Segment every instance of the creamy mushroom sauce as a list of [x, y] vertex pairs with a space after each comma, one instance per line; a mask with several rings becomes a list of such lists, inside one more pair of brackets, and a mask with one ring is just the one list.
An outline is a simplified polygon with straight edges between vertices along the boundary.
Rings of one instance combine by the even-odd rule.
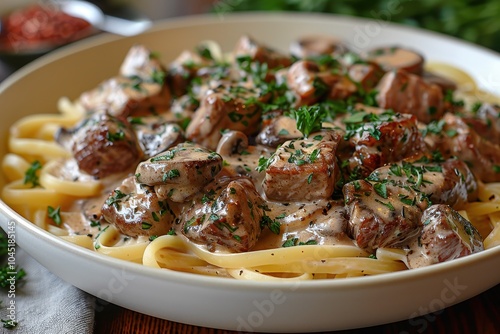
[[[500, 165], [500, 148], [474, 132], [474, 126], [489, 121], [453, 97], [454, 83], [424, 71], [424, 57], [414, 50], [398, 47], [383, 47], [358, 55], [337, 39], [309, 36], [292, 44], [293, 57], [276, 51], [244, 35], [238, 42], [230, 60], [221, 59], [220, 50], [204, 43], [192, 51], [186, 50], [166, 68], [144, 46], [134, 46], [126, 57], [118, 76], [105, 81], [95, 89], [82, 94], [78, 102], [86, 111], [90, 119], [73, 129], [60, 131], [56, 140], [73, 152], [75, 160], [69, 159], [54, 176], [70, 180], [91, 178], [86, 171], [105, 184], [101, 197], [75, 201], [69, 212], [63, 212], [64, 224], [70, 233], [96, 237], [108, 223], [114, 224], [123, 234], [117, 245], [146, 241], [157, 236], [151, 233], [157, 226], [160, 216], [171, 223], [171, 232], [214, 251], [235, 252], [313, 244], [356, 245], [373, 254], [378, 248], [391, 247], [405, 249], [414, 268], [444, 261], [482, 250], [482, 240], [473, 226], [454, 211], [477, 198], [477, 179], [481, 180], [484, 168]], [[421, 244], [422, 239], [436, 233], [444, 239], [453, 239], [455, 249], [451, 251], [436, 238], [429, 241], [434, 251]], [[443, 115], [451, 114], [468, 116], [471, 129], [464, 131]], [[484, 146], [498, 154], [488, 155], [488, 166], [474, 166], [474, 160]], [[454, 138], [463, 133], [471, 151], [450, 151]], [[450, 226], [438, 217], [421, 221], [431, 209], [439, 216], [455, 220]], [[159, 208], [157, 212], [139, 198], [152, 199]], [[498, 106], [489, 106], [489, 114], [500, 115]], [[116, 158], [123, 154], [127, 153], [128, 161], [125, 165]], [[500, 181], [500, 176], [488, 171], [487, 178]], [[144, 224], [142, 217], [152, 217], [154, 221]], [[120, 189], [136, 189], [125, 194]], [[119, 216], [128, 211], [132, 217]], [[97, 153], [89, 158], [88, 150]]]

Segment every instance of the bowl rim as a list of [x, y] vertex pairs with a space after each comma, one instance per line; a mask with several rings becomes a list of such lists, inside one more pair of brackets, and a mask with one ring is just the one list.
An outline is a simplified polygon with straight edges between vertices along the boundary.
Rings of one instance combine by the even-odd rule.
[[[167, 279], [185, 284], [202, 284], [206, 286], [216, 287], [237, 286], [238, 288], [268, 290], [279, 288], [292, 288], [297, 285], [297, 281], [287, 281], [283, 282], [265, 281], [264, 282], [228, 279], [153, 268], [104, 255], [84, 248], [51, 234], [30, 222], [12, 209], [0, 199], [0, 213], [6, 213], [6, 217], [14, 221], [30, 233], [42, 238], [53, 246], [64, 249], [88, 260], [110, 266], [118, 264], [123, 268], [135, 274], [145, 275], [152, 278], [161, 279]], [[500, 255], [500, 245], [487, 250], [451, 261], [420, 268], [390, 273], [368, 276], [340, 279], [300, 281], [300, 290], [307, 291], [323, 290], [327, 288], [350, 289], [360, 287], [373, 287], [383, 285], [400, 283], [404, 281], [419, 280], [443, 272], [452, 272], [460, 267], [479, 262], [487, 261]], [[28, 75], [33, 71], [65, 57], [65, 56], [115, 41], [129, 38], [108, 33], [104, 33], [65, 46], [39, 58], [18, 70], [0, 83], [0, 94], [10, 86]], [[296, 17], [303, 19], [326, 18], [334, 18], [341, 21], [361, 23], [370, 23], [374, 20], [363, 18], [356, 18], [340, 15], [321, 13], [307, 13], [285, 12], [274, 13], [264, 12], [227, 13], [225, 20], [237, 22], [246, 21], [257, 22], [261, 21], [290, 19]], [[155, 22], [152, 28], [148, 29], [145, 33], [155, 32], [169, 28], [204, 25], [217, 23], [215, 14], [200, 14], [166, 19]], [[483, 52], [489, 53], [500, 60], [500, 54], [494, 51], [454, 37], [409, 26], [388, 22], [389, 26], [447, 39], [468, 47], [479, 48]]]

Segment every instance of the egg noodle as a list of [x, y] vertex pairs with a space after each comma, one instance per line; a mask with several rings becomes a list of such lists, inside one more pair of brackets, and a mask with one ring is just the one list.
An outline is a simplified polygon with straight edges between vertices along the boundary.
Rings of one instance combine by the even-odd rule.
[[[30, 115], [19, 120], [11, 126], [8, 145], [10, 153], [5, 155], [2, 162], [3, 173], [8, 181], [2, 192], [2, 200], [27, 219], [43, 229], [70, 242], [111, 257], [142, 264], [146, 266], [200, 274], [251, 280], [305, 280], [327, 278], [340, 278], [379, 274], [407, 269], [405, 251], [401, 249], [378, 248], [375, 259], [359, 247], [343, 245], [306, 245], [236, 253], [211, 252], [181, 236], [169, 235], [160, 236], [152, 241], [145, 237], [133, 238], [126, 243], [121, 242], [123, 236], [113, 225], [103, 226], [98, 236], [70, 235], [69, 231], [47, 218], [47, 207], [61, 207], [61, 218], [63, 222], [72, 213], [67, 211], [75, 201], [102, 195], [105, 188], [101, 181], [83, 177], [75, 181], [55, 173], [62, 160], [71, 158], [71, 153], [54, 141], [54, 135], [59, 127], [74, 127], [84, 116], [83, 108], [65, 98], [61, 98], [58, 104], [59, 114], [41, 115]], [[483, 237], [485, 250], [500, 245], [500, 183], [479, 183], [479, 201], [468, 203], [460, 214], [473, 223]], [[494, 101], [499, 100], [478, 89], [473, 79], [461, 70], [445, 64], [428, 64], [429, 69], [459, 83], [464, 96], [482, 96], [485, 100]], [[38, 187], [33, 187], [22, 180], [34, 160], [40, 161], [41, 167]]]

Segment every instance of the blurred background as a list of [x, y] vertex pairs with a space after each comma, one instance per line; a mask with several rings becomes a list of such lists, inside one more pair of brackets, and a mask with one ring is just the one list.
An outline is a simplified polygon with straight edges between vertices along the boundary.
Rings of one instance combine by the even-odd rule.
[[451, 35], [495, 50], [500, 52], [500, 0], [494, 0], [214, 0], [94, 0], [94, 2], [106, 6], [129, 6], [144, 13], [154, 20], [172, 16], [183, 15], [194, 13], [213, 12], [220, 14], [236, 11], [295, 11], [332, 13], [370, 18], [415, 26]]
[[[368, 18], [419, 27], [457, 37], [486, 47], [496, 51], [500, 51], [500, 0], [87, 0], [102, 10], [105, 14], [131, 20], [146, 20], [155, 21], [178, 16], [212, 13], [221, 17], [231, 12], [248, 11], [291, 11], [331, 13]], [[37, 2], [49, 3], [62, 0], [0, 0], [0, 14], [2, 21], [0, 28], [0, 37], [8, 32], [5, 18], [15, 10]], [[13, 63], [9, 54], [3, 50], [0, 38], [0, 80], [20, 66], [42, 54], [32, 54], [21, 61], [16, 58], [17, 63]]]

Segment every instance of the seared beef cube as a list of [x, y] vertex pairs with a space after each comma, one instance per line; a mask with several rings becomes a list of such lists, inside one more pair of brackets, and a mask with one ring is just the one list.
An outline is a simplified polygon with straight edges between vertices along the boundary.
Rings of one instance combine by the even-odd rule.
[[420, 77], [402, 70], [387, 72], [379, 82], [376, 88], [378, 94], [376, 98], [379, 106], [385, 109], [391, 109], [396, 112], [415, 115], [419, 121], [426, 123], [441, 118], [444, 112], [443, 103], [443, 93], [440, 87], [434, 84], [430, 84]]
[[131, 237], [144, 236], [157, 236], [167, 234], [171, 227], [176, 215], [172, 209], [168, 200], [160, 200], [154, 191], [152, 187], [137, 184], [134, 180], [134, 177], [129, 177], [116, 189], [112, 191], [102, 207], [102, 215], [106, 221], [112, 224], [124, 234]]
[[150, 82], [138, 77], [124, 77], [118, 76], [107, 80], [103, 82], [96, 88], [81, 95], [79, 101], [86, 111], [93, 112], [100, 110], [105, 110], [113, 116], [120, 117], [151, 115], [162, 113], [168, 110], [170, 105], [170, 93], [166, 85], [161, 81], [156, 82], [152, 77]]
[[72, 130], [60, 129], [56, 136], [56, 140], [69, 148], [78, 164], [79, 169], [98, 178], [102, 178], [112, 174], [123, 172], [130, 170], [139, 159], [141, 154], [135, 133], [129, 123], [105, 113], [96, 113]]
[[443, 262], [469, 255], [484, 250], [483, 241], [479, 233], [473, 225], [453, 209], [446, 205], [434, 205], [426, 209], [421, 219], [421, 223], [423, 227], [421, 233], [410, 245], [410, 253], [407, 255], [409, 268], [416, 268]]
[[487, 103], [482, 103], [475, 112], [473, 116], [464, 117], [464, 121], [479, 135], [485, 139], [495, 144], [500, 145], [500, 106]]
[[141, 45], [136, 45], [130, 49], [123, 62], [120, 69], [120, 75], [109, 79], [101, 83], [97, 88], [82, 94], [79, 99], [82, 106], [88, 111], [92, 112], [100, 110], [105, 110], [113, 116], [117, 116], [126, 117], [130, 115], [145, 115], [164, 112], [169, 109], [170, 101], [170, 92], [165, 83], [166, 72], [160, 62], [148, 49]]
[[370, 50], [365, 56], [365, 58], [378, 64], [386, 71], [401, 70], [418, 75], [421, 75], [423, 71], [424, 57], [420, 54], [413, 50], [408, 49], [395, 46], [391, 47], [383, 47]]
[[[399, 162], [384, 166], [377, 169], [369, 175], [368, 180], [375, 182], [387, 183], [387, 189], [391, 189], [395, 187], [393, 192], [399, 193], [398, 188], [409, 188], [414, 191], [418, 196], [422, 195], [430, 200], [431, 203], [447, 204], [456, 209], [461, 209], [466, 203], [477, 199], [477, 183], [472, 173], [464, 162], [454, 159], [450, 159], [443, 162], [430, 162], [422, 161], [413, 163], [406, 161]], [[415, 196], [410, 196], [412, 197], [402, 200], [406, 202], [412, 202]], [[425, 205], [422, 209], [426, 209]]]
[[202, 57], [197, 53], [189, 50], [185, 50], [169, 65], [168, 72], [169, 82], [172, 92], [176, 96], [182, 96], [188, 92], [188, 87], [191, 82], [197, 75], [199, 70], [210, 65], [212, 62]]
[[248, 35], [243, 35], [239, 40], [236, 45], [234, 52], [236, 58], [247, 57], [254, 61], [267, 64], [269, 69], [273, 69], [279, 67], [288, 67], [291, 63], [291, 59], [288, 57], [262, 44], [260, 44]]
[[343, 120], [347, 127], [346, 136], [349, 142], [354, 148], [354, 153], [349, 159], [349, 170], [358, 170], [359, 176], [365, 177], [375, 169], [388, 163], [397, 161], [426, 152], [426, 147], [421, 134], [417, 126], [416, 116], [404, 114], [395, 114], [391, 112], [385, 112], [381, 114], [375, 114], [362, 111]]
[[327, 82], [328, 88], [329, 86], [329, 91], [326, 98], [333, 100], [344, 100], [348, 98], [357, 92], [358, 92], [358, 88], [354, 82], [347, 75], [331, 74], [326, 74], [321, 76], [323, 81]]
[[163, 82], [166, 75], [166, 70], [155, 55], [143, 45], [135, 45], [130, 49], [123, 62], [120, 68], [120, 75], [124, 77], [133, 78], [135, 77], [140, 78], [144, 81]]
[[259, 103], [267, 101], [268, 96], [261, 96], [259, 88], [247, 88], [244, 86], [233, 84], [228, 85], [222, 85], [208, 92], [201, 101], [201, 105], [196, 112], [192, 120], [186, 130], [186, 137], [190, 140], [198, 143], [210, 149], [215, 150], [221, 137], [221, 131], [226, 130], [232, 130], [241, 131], [247, 135], [254, 134], [258, 130], [260, 122], [261, 110]]
[[331, 131], [317, 133], [306, 139], [288, 141], [276, 150], [275, 154], [271, 157], [265, 170], [266, 174], [263, 184], [264, 191], [268, 199], [282, 202], [295, 201], [309, 201], [317, 199], [328, 198], [333, 194], [334, 188], [339, 176], [339, 172], [335, 154], [341, 137], [336, 132]]
[[404, 161], [378, 168], [364, 180], [353, 181], [346, 184], [343, 189], [349, 220], [349, 233], [356, 241], [359, 247], [372, 251], [381, 247], [403, 247], [407, 242], [420, 233], [420, 226], [419, 222], [423, 211], [429, 207], [430, 203], [439, 203], [459, 207], [474, 198], [477, 192], [477, 185], [466, 165], [457, 160], [449, 160], [442, 163], [436, 163], [418, 162], [412, 163]]
[[298, 105], [310, 105], [316, 102], [328, 92], [328, 85], [319, 77], [320, 70], [317, 64], [312, 61], [304, 60], [296, 62], [292, 65], [290, 67], [287, 74], [287, 84], [290, 90], [299, 98]]
[[138, 183], [145, 184], [149, 186], [153, 186], [160, 199], [169, 199], [175, 202], [182, 202], [191, 196], [197, 193], [217, 175], [222, 170], [222, 157], [218, 154], [193, 143], [184, 142], [147, 160], [142, 162], [137, 166], [136, 173], [136, 179]]
[[362, 88], [366, 91], [368, 91], [375, 87], [385, 73], [376, 63], [368, 63], [357, 63], [350, 66], [348, 71], [348, 75], [351, 80], [356, 83]]
[[478, 180], [485, 182], [496, 182], [500, 181], [500, 146], [489, 141], [482, 137], [475, 131], [466, 124], [464, 120], [453, 114], [448, 113], [443, 117], [444, 125], [440, 134], [434, 138], [437, 147], [445, 157], [451, 157], [455, 156], [466, 163]]
[[342, 73], [333, 73], [329, 70], [321, 70], [317, 64], [310, 60], [300, 60], [293, 64], [289, 69], [287, 75], [287, 82], [288, 86], [295, 94], [298, 98], [297, 105], [309, 105], [313, 104], [323, 97], [327, 97], [334, 100], [344, 99], [354, 94], [357, 90], [356, 84], [347, 76]]
[[355, 180], [344, 185], [343, 190], [349, 222], [348, 227], [348, 233], [356, 242], [357, 246], [373, 253], [377, 248], [388, 247], [400, 247], [419, 234], [419, 222], [422, 212], [421, 206], [425, 207], [427, 202], [425, 197], [418, 196], [410, 189], [396, 187], [389, 184], [378, 182], [373, 184], [364, 180]]
[[438, 85], [442, 90], [444, 95], [448, 91], [455, 91], [457, 88], [457, 84], [454, 82], [448, 79], [437, 74], [435, 74], [431, 72], [424, 72], [423, 75], [423, 79], [429, 84], [433, 84]]
[[261, 219], [263, 215], [263, 208], [264, 201], [256, 190], [252, 182], [246, 178], [228, 179], [223, 178], [206, 187], [202, 197], [195, 198], [190, 206], [185, 206], [180, 218], [181, 230], [183, 234], [192, 241], [207, 245], [209, 250], [214, 251], [220, 246], [233, 252], [245, 252], [251, 250], [256, 243], [261, 233]]

